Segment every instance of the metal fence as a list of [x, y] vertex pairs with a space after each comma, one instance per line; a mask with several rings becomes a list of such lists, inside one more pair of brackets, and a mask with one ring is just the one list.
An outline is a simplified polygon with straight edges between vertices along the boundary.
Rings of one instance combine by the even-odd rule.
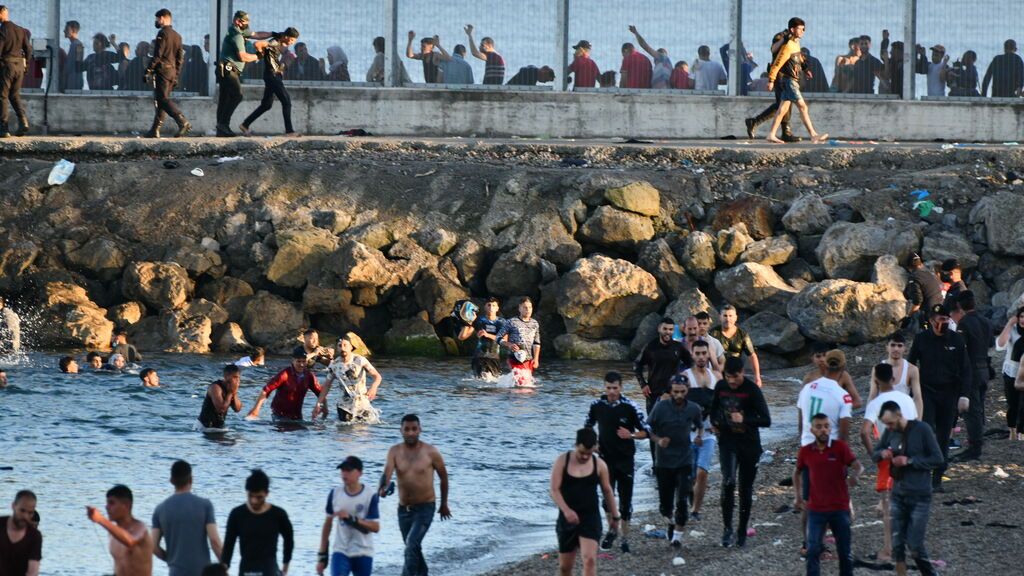
[[[696, 94], [765, 95], [771, 39], [795, 15], [808, 23], [803, 43], [813, 76], [801, 82], [809, 98], [824, 92], [831, 97], [919, 98], [978, 97], [987, 83], [989, 96], [1018, 97], [1024, 81], [1024, 62], [1003, 44], [1024, 26], [1024, 2], [1001, 0], [772, 0], [652, 0], [639, 4], [632, 0], [522, 0], [512, 3], [487, 0], [297, 0], [284, 4], [272, 0], [8, 0], [12, 18], [62, 54], [54, 64], [62, 69], [52, 91], [127, 94], [145, 92], [141, 76], [153, 35], [153, 12], [166, 6], [174, 13], [174, 27], [182, 34], [188, 57], [178, 90], [207, 96], [212, 93], [211, 51], [215, 54], [236, 8], [248, 11], [253, 31], [279, 31], [291, 25], [301, 31], [300, 43], [285, 54], [287, 82], [329, 86], [410, 86], [452, 89], [495, 89], [499, 83], [509, 89], [585, 90], [617, 93], [636, 90], [666, 91], [681, 96]], [[25, 87], [45, 87], [49, 71], [41, 58], [26, 77]], [[65, 31], [71, 20], [79, 25], [74, 51]], [[248, 66], [246, 81], [260, 82], [260, 66]]]

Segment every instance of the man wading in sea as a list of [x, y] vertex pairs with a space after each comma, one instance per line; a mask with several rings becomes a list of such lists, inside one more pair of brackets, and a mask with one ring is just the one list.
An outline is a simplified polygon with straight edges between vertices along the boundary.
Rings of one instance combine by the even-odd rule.
[[[437, 448], [420, 440], [421, 426], [417, 414], [407, 414], [402, 418], [401, 427], [403, 442], [392, 446], [388, 451], [385, 469], [380, 482], [379, 493], [381, 497], [386, 496], [392, 473], [397, 473], [399, 497], [398, 522], [405, 545], [403, 576], [427, 576], [428, 570], [422, 550], [422, 541], [430, 527], [436, 509], [443, 521], [452, 517], [448, 504], [448, 475], [442, 455]], [[433, 482], [435, 470], [440, 480], [441, 502], [437, 508]]]
[[241, 370], [237, 365], [229, 364], [223, 370], [223, 378], [214, 382], [209, 385], [198, 420], [205, 428], [224, 428], [226, 416], [229, 409], [239, 412], [242, 408], [242, 404], [238, 394]]
[[322, 390], [314, 374], [308, 367], [307, 356], [301, 346], [293, 350], [291, 365], [274, 376], [262, 390], [255, 404], [246, 417], [250, 420], [257, 419], [264, 403], [270, 394], [277, 391], [271, 406], [274, 417], [292, 420], [302, 420], [302, 406], [308, 390], [319, 396]]

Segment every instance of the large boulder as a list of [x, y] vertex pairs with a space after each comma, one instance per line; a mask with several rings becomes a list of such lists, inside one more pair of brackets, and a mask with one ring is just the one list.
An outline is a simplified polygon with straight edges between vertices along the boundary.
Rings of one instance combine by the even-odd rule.
[[906, 270], [900, 265], [895, 256], [889, 255], [885, 255], [878, 258], [874, 265], [872, 270], [871, 281], [875, 283], [893, 288], [902, 292], [905, 288], [908, 282], [909, 276]]
[[596, 340], [587, 339], [574, 334], [561, 334], [554, 339], [554, 346], [559, 358], [568, 359], [578, 359], [612, 361], [626, 361], [630, 359], [630, 347], [621, 341], [612, 339]]
[[479, 272], [486, 266], [487, 249], [474, 239], [468, 238], [456, 247], [450, 256], [455, 266], [461, 283], [474, 290], [482, 287], [485, 280]]
[[669, 304], [665, 311], [664, 315], [673, 319], [678, 323], [684, 322], [686, 318], [693, 316], [700, 312], [707, 312], [712, 318], [717, 320], [719, 314], [706, 295], [698, 289], [694, 288], [683, 292], [678, 298]]
[[32, 241], [17, 241], [8, 243], [4, 242], [0, 248], [0, 291], [11, 292], [19, 291], [21, 287], [20, 283], [22, 274], [33, 264], [40, 253], [40, 247]]
[[897, 331], [906, 315], [906, 301], [901, 292], [891, 287], [878, 284], [857, 282], [843, 279], [832, 279], [807, 287], [789, 301], [787, 308], [789, 318], [800, 326], [801, 331], [805, 336], [821, 341], [851, 344], [861, 344], [885, 338]]
[[329, 231], [319, 228], [309, 228], [278, 231], [275, 235], [278, 248], [266, 273], [267, 279], [280, 286], [299, 288], [304, 286], [311, 271], [320, 267], [328, 256], [337, 248], [337, 238]]
[[126, 262], [125, 254], [114, 241], [106, 238], [94, 238], [83, 245], [79, 248], [68, 253], [66, 257], [69, 266], [98, 278], [104, 282], [112, 280], [119, 276]]
[[706, 284], [712, 281], [716, 265], [716, 238], [707, 233], [700, 231], [695, 231], [686, 236], [681, 243], [676, 254], [678, 260], [689, 274], [701, 282]]
[[432, 254], [439, 256], [445, 256], [455, 247], [458, 242], [458, 237], [455, 233], [442, 228], [429, 227], [414, 232], [411, 236], [418, 244]]
[[760, 240], [747, 245], [738, 262], [746, 262], [757, 263], [768, 266], [775, 266], [785, 264], [795, 257], [797, 252], [797, 247], [792, 238], [787, 235], [782, 235]]
[[383, 287], [391, 282], [393, 275], [389, 261], [381, 251], [358, 242], [350, 241], [341, 246], [326, 262], [325, 268], [336, 274], [343, 286], [354, 288], [366, 287], [373, 288]]
[[332, 209], [314, 211], [311, 215], [311, 221], [314, 226], [324, 229], [332, 234], [337, 235], [346, 231], [352, 223], [353, 218], [349, 213], [341, 210]]
[[748, 333], [756, 348], [766, 350], [770, 352], [783, 354], [799, 351], [807, 342], [801, 333], [798, 325], [785, 317], [768, 311], [763, 311], [753, 315], [745, 321], [744, 328]]
[[772, 236], [775, 222], [775, 217], [769, 202], [761, 198], [750, 196], [729, 202], [719, 208], [712, 222], [712, 228], [717, 231], [727, 229], [741, 223], [745, 224], [747, 232], [754, 240], [760, 240]]
[[166, 338], [168, 345], [165, 351], [179, 353], [191, 353], [204, 354], [210, 352], [212, 330], [213, 324], [208, 316], [200, 315], [191, 315], [187, 309], [182, 310], [165, 312], [163, 316], [166, 323]]
[[242, 327], [232, 321], [216, 329], [211, 337], [212, 338], [214, 350], [219, 353], [241, 353], [251, 351], [252, 345], [246, 340]]
[[109, 348], [114, 327], [114, 323], [106, 318], [106, 310], [99, 307], [90, 300], [84, 288], [68, 282], [54, 281], [44, 284], [39, 295], [39, 321], [36, 327], [37, 338], [48, 347], [63, 348], [85, 348], [91, 350], [105, 350]]
[[828, 277], [855, 280], [867, 280], [870, 276], [872, 266], [879, 256], [889, 254], [894, 255], [900, 263], [907, 262], [912, 254], [917, 251], [920, 243], [920, 229], [902, 222], [888, 221], [886, 222], [863, 222], [859, 223], [839, 222], [832, 225], [823, 236], [816, 250], [817, 259]]
[[208, 318], [211, 322], [212, 327], [227, 323], [229, 319], [229, 314], [225, 309], [214, 302], [202, 298], [198, 298], [191, 301], [182, 311], [186, 317], [201, 317]]
[[352, 303], [353, 295], [352, 290], [322, 285], [311, 281], [303, 291], [302, 306], [303, 311], [308, 314], [339, 314]]
[[655, 277], [664, 293], [671, 299], [675, 298], [685, 290], [691, 288], [696, 288], [696, 283], [687, 274], [675, 257], [667, 242], [663, 239], [657, 239], [646, 243], [642, 246], [637, 264]]
[[971, 224], [983, 224], [989, 250], [999, 255], [1018, 256], [1024, 256], [1024, 198], [1019, 193], [1004, 191], [997, 194], [982, 198], [970, 212], [969, 219]]
[[494, 264], [486, 280], [487, 291], [491, 294], [503, 297], [526, 295], [533, 297], [538, 296], [541, 279], [540, 259], [528, 250], [521, 248], [517, 248], [501, 255]]
[[196, 292], [197, 296], [218, 304], [227, 311], [231, 320], [238, 323], [243, 316], [245, 304], [254, 294], [253, 287], [242, 279], [226, 276], [222, 278], [201, 282]]
[[133, 262], [126, 267], [123, 279], [123, 293], [126, 299], [141, 301], [154, 310], [179, 309], [183, 307], [191, 296], [194, 288], [194, 284], [183, 267], [175, 263], [163, 262]]
[[550, 261], [563, 270], [572, 265], [582, 254], [582, 248], [579, 243], [569, 232], [556, 212], [542, 211], [522, 219], [503, 230], [496, 239], [493, 247], [498, 250], [510, 250], [517, 249], [524, 250], [536, 257]]
[[754, 239], [748, 234], [744, 223], [739, 223], [734, 226], [717, 232], [715, 248], [718, 259], [727, 266], [733, 265], [739, 258], [749, 245], [753, 243]]
[[[972, 270], [978, 266], [979, 257], [974, 251], [970, 242], [960, 233], [948, 230], [938, 230], [925, 235], [921, 251], [921, 255], [924, 261], [943, 261], [950, 258], [956, 258], [965, 272]], [[1020, 231], [1024, 234], [1024, 226]]]
[[769, 266], [753, 263], [745, 263], [717, 272], [715, 276], [715, 287], [727, 301], [737, 307], [761, 311], [765, 310], [784, 311], [786, 303], [799, 292], [787, 283]]
[[384, 334], [384, 345], [387, 353], [392, 355], [409, 356], [441, 357], [445, 355], [445, 350], [433, 327], [427, 319], [422, 316], [416, 316], [408, 319], [400, 319], [393, 322], [391, 328]]
[[420, 307], [428, 312], [429, 320], [432, 324], [436, 325], [450, 315], [455, 303], [460, 300], [466, 299], [469, 295], [465, 289], [458, 283], [453, 265], [446, 260], [447, 266], [442, 266], [437, 269], [428, 270], [421, 274], [415, 285], [414, 290], [416, 301]]
[[557, 300], [557, 310], [564, 320], [568, 332], [594, 339], [631, 337], [645, 315], [658, 309], [662, 303], [663, 297], [656, 280], [650, 273], [627, 261], [597, 254], [580, 260], [560, 279]]
[[650, 184], [644, 181], [630, 183], [625, 186], [610, 188], [606, 190], [604, 196], [607, 201], [617, 208], [645, 216], [654, 217], [658, 216], [660, 212], [660, 192]]
[[214, 278], [223, 277], [226, 268], [219, 253], [219, 243], [208, 237], [206, 244], [195, 243], [188, 238], [177, 246], [173, 246], [165, 253], [164, 261], [177, 263], [187, 271], [191, 277], [196, 278], [203, 275], [207, 275]]
[[300, 307], [296, 304], [265, 291], [259, 291], [246, 305], [241, 325], [252, 343], [263, 347], [271, 353], [289, 353], [296, 344], [303, 330], [309, 324]]
[[652, 239], [655, 233], [653, 225], [649, 218], [630, 212], [623, 211], [610, 206], [601, 206], [595, 210], [580, 229], [579, 233], [584, 242], [596, 245], [622, 249], [631, 249], [641, 242]]
[[657, 329], [664, 315], [656, 312], [652, 312], [645, 316], [641, 321], [630, 343], [630, 351], [635, 355], [639, 353], [644, 347], [657, 336]]
[[140, 321], [146, 314], [146, 308], [142, 303], [133, 301], [120, 304], [113, 307], [108, 310], [107, 317], [118, 327], [127, 327]]
[[782, 218], [782, 223], [787, 230], [797, 235], [811, 235], [823, 233], [833, 222], [828, 208], [817, 194], [805, 194], [794, 200]]

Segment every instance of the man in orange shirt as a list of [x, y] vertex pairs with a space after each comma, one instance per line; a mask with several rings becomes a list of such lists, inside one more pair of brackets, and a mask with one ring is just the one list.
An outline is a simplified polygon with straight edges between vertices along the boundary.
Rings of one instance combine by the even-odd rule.
[[827, 140], [828, 134], [817, 134], [809, 117], [809, 111], [800, 91], [799, 83], [804, 73], [803, 66], [804, 57], [801, 52], [800, 41], [805, 31], [805, 24], [802, 19], [795, 17], [790, 19], [788, 26], [790, 34], [788, 39], [779, 50], [769, 71], [769, 91], [773, 90], [776, 81], [781, 82], [781, 103], [767, 138], [770, 143], [784, 143], [775, 134], [791, 106], [795, 103], [811, 136], [812, 143], [822, 143]]

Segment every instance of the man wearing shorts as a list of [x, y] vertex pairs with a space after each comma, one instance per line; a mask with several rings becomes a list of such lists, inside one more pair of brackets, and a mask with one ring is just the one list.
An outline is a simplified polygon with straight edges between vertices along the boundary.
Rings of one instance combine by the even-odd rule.
[[[882, 363], [875, 366], [872, 373], [872, 386], [878, 389], [878, 394], [868, 403], [864, 415], [864, 421], [861, 431], [861, 439], [867, 453], [872, 454], [874, 447], [874, 440], [881, 436], [881, 428], [877, 425], [882, 405], [889, 401], [895, 401], [900, 406], [903, 416], [908, 420], [918, 420], [918, 412], [914, 399], [905, 393], [895, 389], [895, 378], [893, 372], [893, 366], [887, 363]], [[878, 561], [891, 561], [891, 540], [892, 532], [890, 508], [890, 494], [893, 484], [890, 469], [890, 461], [881, 459], [878, 463], [878, 473], [875, 489], [880, 494], [883, 517], [883, 548], [877, 555]]]
[[[717, 445], [717, 440], [708, 416], [715, 386], [721, 378], [721, 374], [713, 370], [710, 366], [711, 348], [708, 342], [701, 340], [694, 343], [692, 350], [694, 366], [684, 371], [683, 374], [689, 382], [688, 400], [701, 407], [703, 418], [703, 429], [702, 441], [700, 445], [693, 444], [694, 462], [694, 474], [691, 519], [698, 522], [701, 518], [701, 510], [708, 483], [708, 475]], [[698, 432], [691, 432], [691, 442], [695, 441]]]
[[599, 486], [603, 494], [610, 531], [616, 531], [619, 518], [615, 516], [616, 506], [614, 493], [611, 487], [608, 468], [605, 462], [595, 455], [598, 437], [592, 428], [583, 428], [577, 431], [575, 449], [558, 457], [552, 466], [550, 486], [550, 494], [559, 511], [556, 527], [559, 549], [559, 575], [571, 576], [577, 554], [583, 554], [583, 576], [596, 576], [598, 540], [602, 531], [599, 502], [597, 491]]
[[[622, 376], [617, 372], [609, 372], [604, 379], [606, 394], [592, 402], [584, 427], [592, 429], [595, 423], [598, 427], [600, 454], [608, 467], [611, 486], [617, 490], [621, 525], [620, 532], [622, 536], [621, 549], [624, 554], [630, 552], [627, 540], [629, 521], [631, 517], [635, 462], [635, 440], [649, 437], [650, 429], [646, 422], [646, 412], [634, 402], [622, 396]], [[603, 550], [610, 550], [618, 533], [610, 530], [600, 544]]]
[[802, 121], [810, 133], [812, 143], [819, 144], [827, 140], [829, 134], [817, 134], [809, 117], [809, 111], [800, 91], [799, 83], [805, 73], [803, 69], [803, 56], [800, 45], [800, 40], [805, 32], [805, 23], [801, 18], [793, 17], [788, 22], [789, 37], [779, 50], [769, 71], [769, 79], [768, 90], [773, 92], [776, 82], [781, 83], [780, 105], [767, 138], [769, 142], [781, 144], [785, 142], [777, 138], [776, 134], [783, 120], [790, 111], [791, 106], [795, 104], [800, 112]]

